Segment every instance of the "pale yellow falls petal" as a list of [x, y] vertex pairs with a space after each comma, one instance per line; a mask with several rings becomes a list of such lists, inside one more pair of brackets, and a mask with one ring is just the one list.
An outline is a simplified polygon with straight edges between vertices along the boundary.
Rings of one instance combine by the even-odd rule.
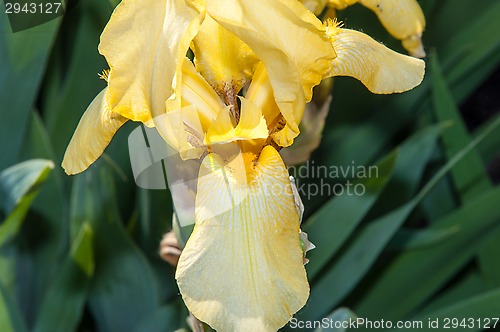
[[207, 12], [221, 25], [246, 43], [264, 64], [268, 72], [269, 78], [274, 91], [274, 96], [286, 122], [286, 126], [283, 130], [284, 135], [278, 138], [278, 144], [288, 146], [299, 133], [298, 124], [302, 118], [305, 102], [311, 99], [313, 87], [321, 81], [323, 73], [329, 68], [329, 64], [335, 56], [335, 52], [325, 35], [321, 22], [297, 0], [278, 0], [274, 1], [260, 0], [247, 1], [243, 0], [208, 0], [207, 5]]
[[240, 90], [251, 78], [258, 60], [249, 47], [242, 41], [215, 21], [207, 14], [198, 34], [193, 40], [196, 68], [210, 84], [221, 96], [229, 90], [233, 93], [237, 94]]
[[[293, 314], [303, 306], [308, 298], [309, 290], [299, 238], [299, 220], [287, 171], [278, 153], [270, 146], [266, 146], [256, 163], [245, 164], [248, 173], [225, 164], [219, 156], [212, 154], [206, 156], [201, 166], [196, 203], [196, 225], [181, 255], [176, 272], [176, 277], [180, 291], [189, 310], [199, 319], [206, 322], [219, 332], [275, 331], [286, 324]], [[243, 172], [244, 178], [236, 177]]]
[[417, 57], [425, 57], [425, 52], [421, 41], [421, 37], [426, 25], [425, 18], [421, 8], [416, 0], [359, 0], [359, 3], [375, 12], [381, 22], [390, 34], [402, 41], [403, 45], [410, 55]]
[[344, 29], [331, 25], [328, 30], [338, 57], [333, 60], [331, 69], [325, 74], [325, 78], [333, 76], [350, 76], [360, 80], [372, 93], [386, 94], [403, 92], [411, 89], [420, 84], [423, 79], [425, 68], [425, 62], [419, 59], [397, 53], [381, 44], [365, 34], [354, 30]]
[[132, 120], [145, 122], [165, 112], [165, 102], [177, 89], [180, 96], [181, 67], [190, 43], [197, 32], [204, 14], [203, 1], [185, 0], [123, 0], [115, 10], [101, 37], [99, 48], [100, 53], [104, 55], [110, 67], [107, 101], [114, 111]]
[[261, 139], [268, 137], [268, 131], [266, 121], [262, 114], [262, 112], [253, 102], [242, 97], [240, 97], [241, 105], [240, 119], [237, 125], [235, 127], [230, 115], [230, 106], [227, 107], [218, 114], [218, 116], [209, 128], [207, 134], [207, 141], [211, 144], [226, 143], [238, 140]]
[[83, 115], [66, 150], [62, 164], [62, 167], [68, 175], [80, 173], [89, 167], [103, 152], [116, 132], [128, 119], [112, 111], [107, 104], [105, 95], [108, 88], [105, 88], [96, 96]]

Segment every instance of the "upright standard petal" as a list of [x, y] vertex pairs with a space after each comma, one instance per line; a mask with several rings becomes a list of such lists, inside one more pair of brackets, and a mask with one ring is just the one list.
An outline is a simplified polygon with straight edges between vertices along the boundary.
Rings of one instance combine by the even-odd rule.
[[421, 58], [425, 56], [425, 52], [421, 41], [421, 37], [426, 24], [424, 15], [420, 6], [416, 0], [358, 0], [361, 4], [375, 12], [381, 22], [390, 34], [402, 41], [403, 45], [410, 55]]
[[286, 127], [282, 129], [286, 134], [276, 138], [281, 146], [289, 146], [299, 132], [298, 125], [303, 115], [305, 102], [310, 101], [312, 94], [312, 88], [321, 81], [323, 73], [329, 68], [329, 64], [335, 56], [335, 51], [325, 35], [324, 28], [319, 20], [297, 0], [278, 0], [274, 1], [260, 0], [247, 1], [243, 0], [207, 0], [207, 12], [221, 25], [246, 43], [264, 64], [268, 72], [276, 101], [286, 122]]
[[106, 95], [107, 87], [98, 94], [89, 106], [82, 117], [66, 150], [62, 164], [62, 166], [67, 174], [76, 174], [81, 172], [88, 168], [103, 152], [116, 132], [128, 119], [112, 111], [106, 101]]
[[420, 84], [423, 79], [425, 68], [425, 61], [397, 53], [381, 44], [365, 34], [357, 31], [340, 28], [333, 22], [327, 22], [328, 27], [327, 30], [337, 54], [337, 58], [332, 61], [332, 65], [329, 71], [325, 74], [325, 78], [333, 76], [351, 76], [361, 81], [371, 92], [381, 94], [386, 94], [403, 92], [411, 89]]
[[[206, 156], [201, 166], [196, 201], [196, 225], [182, 253], [177, 267], [176, 278], [183, 298], [190, 311], [198, 318], [206, 322], [219, 332], [258, 331], [275, 331], [284, 325], [307, 301], [309, 288], [303, 263], [299, 237], [299, 220], [287, 171], [277, 151], [272, 146], [266, 146], [255, 163], [245, 163], [247, 170], [236, 169], [214, 154]], [[237, 176], [243, 172], [243, 178]]]
[[165, 101], [176, 91], [180, 93], [181, 67], [190, 43], [196, 34], [204, 14], [203, 0], [123, 0], [116, 8], [102, 35], [99, 50], [106, 58], [110, 66], [109, 83], [107, 98], [108, 103], [114, 111], [132, 120], [145, 122], [165, 112]]
[[193, 40], [196, 69], [199, 71], [223, 99], [227, 92], [237, 95], [240, 90], [251, 78], [258, 62], [258, 60], [249, 47], [242, 41], [215, 21], [207, 14], [198, 34]]

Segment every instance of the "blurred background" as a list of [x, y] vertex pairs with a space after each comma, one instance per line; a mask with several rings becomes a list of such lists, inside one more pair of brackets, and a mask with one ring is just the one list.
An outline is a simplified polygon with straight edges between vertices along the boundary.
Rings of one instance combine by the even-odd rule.
[[[303, 186], [325, 181], [330, 185], [350, 181], [366, 188], [363, 195], [343, 195], [317, 194], [304, 196], [305, 212], [302, 227], [317, 248], [307, 254], [311, 296], [306, 306], [295, 316], [300, 320], [317, 320], [327, 316], [337, 321], [356, 316], [374, 320], [409, 321], [449, 317], [478, 319], [471, 331], [478, 331], [500, 313], [500, 103], [500, 2], [491, 0], [419, 0], [428, 22], [422, 39], [428, 54], [425, 81], [417, 88], [403, 95], [372, 95], [358, 82], [349, 78], [334, 79], [333, 98], [320, 145], [308, 162], [327, 167], [376, 166], [378, 176], [369, 178], [331, 177], [323, 179], [298, 175]], [[67, 145], [84, 110], [106, 83], [97, 76], [108, 66], [97, 50], [99, 37], [117, 2], [113, 0], [83, 0], [69, 3], [64, 15], [41, 25], [13, 33], [2, 2], [0, 22], [0, 331], [190, 331], [186, 310], [174, 281], [174, 268], [162, 260], [158, 253], [160, 239], [172, 228], [172, 205], [169, 190], [144, 190], [136, 186], [130, 166], [127, 137], [139, 124], [128, 122], [116, 135], [103, 156], [83, 174], [68, 177], [60, 166]], [[372, 12], [358, 4], [338, 13], [346, 28], [359, 29], [404, 54], [399, 42], [389, 35]]]

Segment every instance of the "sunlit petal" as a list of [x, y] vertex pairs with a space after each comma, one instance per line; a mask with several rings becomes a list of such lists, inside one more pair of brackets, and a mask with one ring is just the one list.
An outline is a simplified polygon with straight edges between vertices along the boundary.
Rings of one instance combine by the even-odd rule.
[[403, 92], [411, 89], [420, 84], [424, 76], [425, 64], [422, 60], [400, 54], [391, 50], [365, 34], [357, 31], [340, 28], [334, 25], [330, 25], [328, 31], [337, 54], [337, 58], [333, 60], [331, 68], [324, 77], [337, 76], [350, 76], [359, 80], [373, 93], [385, 94]]
[[412, 56], [419, 57], [425, 57], [425, 52], [422, 45], [421, 39], [422, 33], [425, 28], [425, 18], [421, 8], [416, 0], [360, 0], [359, 2], [376, 13], [379, 19], [389, 33], [398, 39], [402, 40], [404, 46]]
[[229, 106], [219, 113], [217, 118], [208, 130], [207, 139], [211, 144], [226, 142], [230, 142], [238, 140], [242, 140], [266, 138], [268, 137], [268, 131], [266, 122], [261, 110], [251, 101], [246, 99], [247, 98], [240, 97], [241, 103], [241, 115], [238, 123], [235, 127], [230, 116], [230, 108]]
[[226, 165], [222, 159], [214, 154], [208, 155], [203, 162], [200, 172], [196, 202], [196, 226], [181, 255], [177, 268], [176, 277], [183, 299], [194, 316], [206, 322], [219, 332], [258, 331], [275, 331], [284, 325], [306, 302], [309, 291], [299, 239], [299, 217], [294, 205], [294, 200], [287, 171], [279, 155], [274, 148], [267, 146], [263, 150], [257, 162], [249, 167], [244, 178], [236, 176], [243, 170]]
[[76, 174], [81, 172], [88, 168], [103, 152], [116, 132], [128, 119], [110, 110], [106, 100], [106, 95], [107, 87], [98, 94], [89, 106], [80, 121], [66, 150], [62, 164], [62, 166], [67, 174]]
[[145, 0], [141, 1], [123, 0], [116, 8], [102, 35], [99, 50], [106, 58], [110, 67], [107, 101], [114, 111], [132, 120], [145, 122], [155, 116], [163, 113], [165, 108], [165, 100], [173, 94], [175, 89], [180, 90], [181, 70], [182, 63], [190, 43], [197, 31], [204, 13], [201, 1], [187, 0]]
[[[183, 77], [182, 84], [182, 92], [181, 96], [182, 106], [184, 107], [192, 105], [197, 109], [203, 129], [206, 130], [217, 116], [220, 110], [224, 108], [225, 104], [223, 102], [204, 78], [196, 70], [192, 63], [187, 59], [185, 59], [182, 70]], [[170, 107], [176, 105], [169, 100], [167, 103], [167, 112], [170, 111]]]
[[322, 79], [322, 75], [330, 66], [331, 60], [335, 57], [335, 53], [324, 32], [324, 28], [319, 20], [299, 2], [295, 0], [278, 0], [274, 1], [260, 0], [248, 1], [220, 0], [207, 2], [207, 12], [218, 22], [228, 30], [244, 41], [264, 64], [268, 72], [276, 101], [286, 122], [286, 128], [282, 129], [287, 133], [278, 139], [280, 145], [288, 146], [299, 133], [298, 124], [303, 116], [304, 104], [311, 98], [313, 86], [317, 85]]
[[215, 21], [207, 14], [198, 34], [193, 40], [196, 68], [219, 94], [223, 95], [225, 91], [230, 90], [237, 95], [240, 90], [251, 78], [258, 60], [248, 46], [242, 41]]

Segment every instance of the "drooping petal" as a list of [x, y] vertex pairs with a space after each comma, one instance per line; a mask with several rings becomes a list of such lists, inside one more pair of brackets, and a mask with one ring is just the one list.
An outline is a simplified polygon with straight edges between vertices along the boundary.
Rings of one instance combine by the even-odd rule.
[[278, 0], [274, 1], [260, 0], [247, 1], [243, 0], [208, 0], [207, 5], [207, 12], [221, 25], [246, 43], [264, 64], [268, 72], [276, 101], [286, 122], [286, 127], [282, 129], [285, 134], [277, 138], [281, 146], [288, 146], [299, 133], [298, 124], [302, 117], [305, 103], [311, 99], [312, 88], [321, 81], [323, 73], [329, 68], [329, 64], [335, 56], [335, 52], [325, 35], [324, 28], [319, 20], [299, 2], [295, 0]]
[[165, 102], [176, 90], [180, 93], [180, 83], [182, 75], [181, 67], [190, 43], [197, 32], [204, 14], [203, 0], [123, 0], [116, 8], [102, 35], [99, 50], [106, 58], [110, 66], [109, 81], [107, 100], [111, 108], [116, 112], [135, 121], [145, 122], [165, 112]]
[[116, 132], [128, 119], [112, 111], [106, 101], [106, 95], [107, 87], [96, 96], [83, 115], [66, 150], [62, 164], [62, 167], [68, 175], [80, 173], [89, 167], [103, 152]]
[[193, 40], [196, 68], [217, 92], [222, 96], [226, 90], [232, 90], [232, 93], [237, 94], [240, 90], [251, 78], [258, 60], [249, 47], [242, 41], [215, 21], [207, 14], [198, 34]]
[[[278, 153], [270, 146], [266, 146], [254, 165], [245, 164], [248, 173], [227, 165], [215, 154], [208, 155], [203, 162], [200, 172], [196, 202], [196, 226], [181, 255], [177, 268], [176, 277], [183, 299], [194, 316], [206, 322], [219, 332], [258, 331], [275, 331], [284, 325], [306, 302], [309, 292], [299, 237], [299, 217], [294, 205], [294, 200], [287, 171]], [[243, 172], [244, 178], [238, 177]]]
[[331, 69], [326, 73], [325, 77], [338, 76], [350, 76], [360, 80], [372, 93], [386, 94], [402, 92], [409, 90], [420, 84], [423, 78], [425, 69], [425, 62], [419, 59], [397, 53], [374, 40], [365, 34], [357, 31], [340, 28], [330, 22], [328, 28], [328, 33], [331, 37], [332, 42], [337, 54], [337, 58], [333, 59]]
[[375, 12], [381, 22], [390, 34], [402, 41], [403, 45], [410, 55], [421, 58], [426, 56], [421, 40], [422, 33], [425, 28], [425, 18], [421, 8], [416, 0], [400, 0], [396, 1], [390, 0], [359, 0], [359, 3]]

